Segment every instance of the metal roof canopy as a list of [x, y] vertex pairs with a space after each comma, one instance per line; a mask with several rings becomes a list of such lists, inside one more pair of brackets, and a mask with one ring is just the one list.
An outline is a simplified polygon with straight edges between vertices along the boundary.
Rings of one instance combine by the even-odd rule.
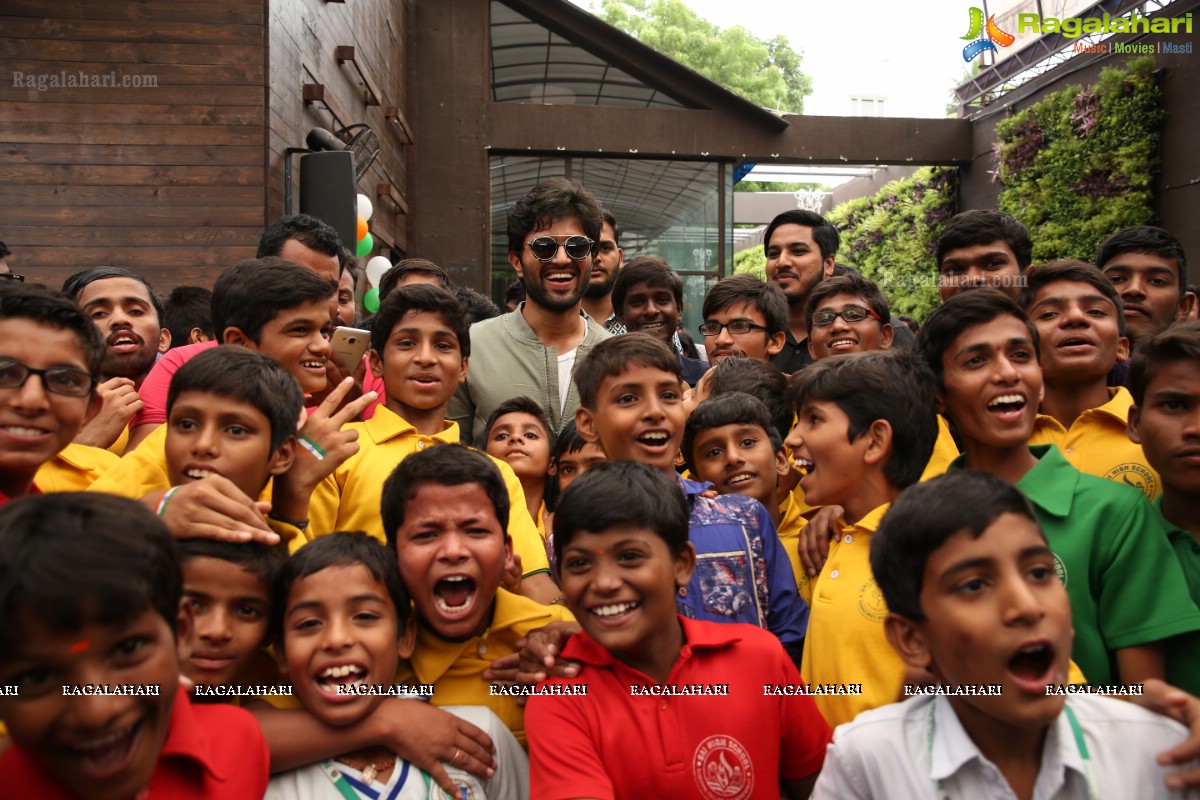
[[[1060, 33], [1046, 33], [1014, 54], [985, 69], [953, 90], [959, 105], [959, 115], [965, 117], [976, 116], [989, 105], [1008, 93], [1078, 55], [1074, 50], [1074, 44], [1093, 45], [1121, 34], [1095, 33], [1072, 38]], [[1078, 17], [1085, 18], [1122, 17], [1135, 10], [1147, 18], [1154, 18], [1153, 12], [1167, 9], [1180, 0], [1100, 0]]]
[[514, 202], [545, 178], [569, 176], [580, 180], [616, 218], [621, 229], [621, 245], [629, 259], [680, 226], [696, 227], [696, 216], [703, 213], [704, 206], [717, 200], [719, 172], [711, 162], [653, 160], [620, 158], [559, 158], [546, 156], [498, 155], [491, 159], [492, 265], [504, 264], [507, 256], [506, 213]]
[[[422, 0], [415, 4], [418, 30], [437, 31], [437, 36], [417, 37], [415, 61], [423, 70], [415, 85], [415, 123], [423, 129], [421, 157], [415, 159], [414, 251], [443, 263], [462, 282], [481, 286], [490, 283], [497, 240], [504, 240], [503, 207], [550, 174], [572, 174], [611, 207], [623, 229], [652, 237], [670, 229], [673, 221], [697, 218], [694, 205], [713, 195], [736, 164], [966, 164], [972, 161], [971, 125], [967, 120], [782, 116], [755, 105], [645, 45], [565, 0]], [[717, 222], [726, 241], [731, 214], [718, 198]], [[484, 235], [463, 237], [464, 223]], [[481, 71], [473, 53], [490, 68]]]

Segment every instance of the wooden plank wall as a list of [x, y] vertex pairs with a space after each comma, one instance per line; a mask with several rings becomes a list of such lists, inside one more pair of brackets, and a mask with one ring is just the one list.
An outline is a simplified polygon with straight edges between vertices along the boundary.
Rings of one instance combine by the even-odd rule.
[[[371, 199], [376, 211], [369, 224], [379, 252], [398, 256], [408, 253], [408, 217], [389, 208], [376, 197], [376, 185], [388, 182], [407, 203], [409, 198], [408, 179], [413, 146], [404, 145], [399, 125], [384, 118], [387, 106], [399, 107], [410, 118], [407, 78], [407, 41], [413, 0], [350, 0], [344, 4], [322, 0], [269, 0], [269, 126], [268, 215], [272, 219], [283, 213], [283, 152], [288, 147], [304, 147], [306, 132], [314, 126], [332, 130], [356, 123], [366, 123], [376, 131], [382, 148], [377, 161], [358, 183], [358, 190]], [[364, 84], [351, 63], [338, 64], [333, 52], [337, 46], [355, 46], [357, 60], [382, 94], [380, 106], [366, 106]], [[305, 105], [302, 94], [304, 84], [322, 84], [333, 108], [341, 117], [336, 119], [322, 104]], [[298, 210], [298, 181], [294, 193], [294, 210]], [[298, 156], [293, 166], [299, 180]]]
[[[0, 237], [13, 251], [11, 267], [55, 288], [71, 272], [101, 263], [123, 266], [144, 274], [161, 292], [185, 282], [209, 285], [221, 268], [252, 254], [266, 217], [266, 0], [207, 0], [203, 2], [100, 0], [4, 0], [0, 5], [0, 191]], [[115, 75], [110, 87], [51, 88], [52, 81], [82, 73], [87, 77]], [[46, 89], [24, 85], [42, 75]]]

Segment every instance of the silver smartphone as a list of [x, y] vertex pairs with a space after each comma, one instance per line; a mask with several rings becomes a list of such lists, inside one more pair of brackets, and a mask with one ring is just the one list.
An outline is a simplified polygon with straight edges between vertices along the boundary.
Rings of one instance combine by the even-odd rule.
[[352, 371], [356, 369], [359, 363], [370, 346], [371, 334], [369, 330], [351, 327], [336, 327], [331, 338], [331, 348], [339, 356], [346, 368]]

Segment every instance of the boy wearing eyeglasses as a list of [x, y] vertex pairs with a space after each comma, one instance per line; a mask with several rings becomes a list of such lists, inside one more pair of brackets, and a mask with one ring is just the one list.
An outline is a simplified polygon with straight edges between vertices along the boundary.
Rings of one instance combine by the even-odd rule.
[[807, 345], [814, 362], [833, 355], [890, 349], [895, 333], [890, 321], [890, 313], [886, 299], [876, 284], [852, 272], [844, 276], [830, 278], [818, 284], [810, 294], [806, 307]]
[[40, 492], [33, 481], [38, 469], [71, 443], [85, 422], [97, 413], [101, 400], [94, 390], [104, 348], [95, 327], [77, 306], [62, 296], [42, 287], [10, 282], [0, 284], [0, 504], [17, 497]]
[[499, 404], [518, 395], [532, 397], [545, 411], [556, 434], [573, 416], [580, 403], [572, 378], [575, 364], [610, 333], [581, 311], [581, 301], [589, 282], [592, 263], [601, 229], [602, 212], [594, 197], [576, 181], [557, 178], [541, 183], [521, 198], [508, 210], [508, 260], [526, 288], [526, 300], [513, 312], [472, 325], [471, 336], [474, 346], [470, 372], [449, 405], [448, 419], [459, 424], [461, 440], [471, 444], [484, 441], [486, 421]]
[[729, 356], [740, 356], [768, 360], [780, 352], [785, 343], [788, 323], [788, 302], [782, 291], [773, 284], [765, 283], [753, 275], [739, 274], [718, 281], [706, 295], [702, 308], [704, 323], [698, 328], [705, 340], [705, 346], [712, 365]]

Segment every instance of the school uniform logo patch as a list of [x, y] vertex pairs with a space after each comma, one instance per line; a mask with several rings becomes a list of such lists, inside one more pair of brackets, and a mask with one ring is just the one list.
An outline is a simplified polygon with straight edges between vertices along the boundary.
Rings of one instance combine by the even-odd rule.
[[1114, 467], [1104, 474], [1103, 478], [1134, 487], [1144, 493], [1152, 501], [1159, 492], [1155, 475], [1139, 463], [1125, 463]]
[[464, 781], [458, 781], [454, 781], [455, 789], [455, 794], [452, 796], [447, 794], [444, 790], [439, 787], [434, 787], [438, 800], [478, 800], [479, 796], [476, 791], [476, 787]]
[[873, 622], [882, 622], [887, 614], [887, 606], [878, 585], [872, 577], [864, 583], [859, 594], [859, 609], [863, 616]]
[[1053, 554], [1056, 572], [1063, 586], [1066, 587], [1068, 580], [1068, 574], [1065, 564], [1057, 554]]
[[745, 747], [734, 738], [723, 735], [712, 735], [700, 742], [693, 757], [693, 774], [701, 795], [708, 800], [743, 800], [751, 795], [754, 785], [753, 764]]

